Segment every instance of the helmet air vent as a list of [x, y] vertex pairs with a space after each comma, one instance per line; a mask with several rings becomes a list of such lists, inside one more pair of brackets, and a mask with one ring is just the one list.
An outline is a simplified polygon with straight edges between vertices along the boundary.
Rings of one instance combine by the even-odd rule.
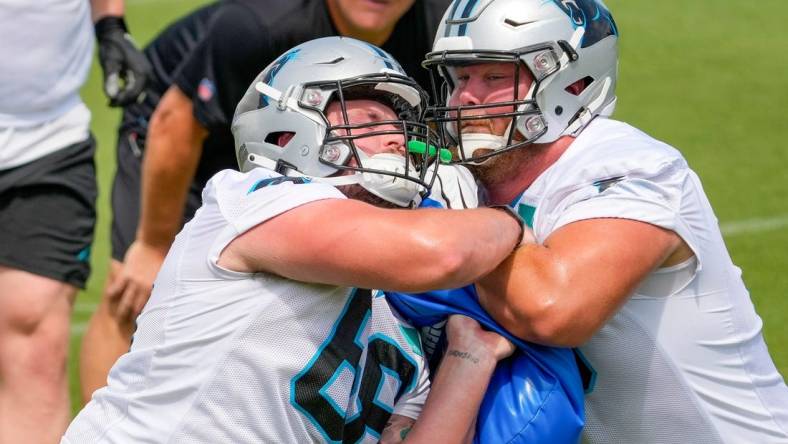
[[330, 65], [339, 63], [345, 60], [343, 56], [342, 58], [341, 56], [337, 58], [330, 61], [324, 62], [319, 62], [315, 64], [324, 65]]
[[532, 20], [524, 21], [520, 22], [510, 18], [505, 18], [504, 23], [510, 26], [515, 28], [527, 25], [533, 23], [537, 22]]

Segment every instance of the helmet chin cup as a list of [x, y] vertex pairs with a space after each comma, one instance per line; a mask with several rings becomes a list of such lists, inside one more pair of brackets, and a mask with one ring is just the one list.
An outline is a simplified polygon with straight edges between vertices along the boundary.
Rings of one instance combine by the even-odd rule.
[[[398, 206], [407, 208], [418, 206], [427, 190], [425, 186], [416, 182], [420, 179], [412, 174], [406, 174], [405, 157], [392, 153], [384, 153], [368, 156], [359, 150], [359, 155], [366, 171], [358, 171], [351, 174], [329, 177], [313, 177], [312, 181], [330, 184], [336, 186], [357, 184], [374, 195]], [[392, 175], [397, 174], [414, 178], [412, 180]]]
[[461, 143], [463, 159], [472, 164], [480, 164], [487, 160], [487, 158], [480, 160], [474, 160], [476, 152], [481, 149], [495, 151], [502, 149], [506, 146], [507, 140], [505, 137], [484, 133], [463, 133]]
[[[421, 201], [421, 197], [427, 190], [424, 186], [414, 181], [388, 174], [382, 174], [369, 171], [361, 173], [356, 173], [360, 178], [359, 184], [369, 192], [400, 207], [418, 206]], [[362, 159], [365, 169], [410, 176], [406, 170], [404, 156], [392, 153], [381, 153]], [[413, 178], [418, 181], [418, 176]]]

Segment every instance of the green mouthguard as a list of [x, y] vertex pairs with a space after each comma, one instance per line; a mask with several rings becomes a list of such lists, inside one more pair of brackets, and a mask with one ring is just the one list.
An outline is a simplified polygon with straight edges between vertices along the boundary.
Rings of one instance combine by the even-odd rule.
[[[438, 149], [433, 145], [429, 144], [429, 149], [428, 156], [435, 156], [437, 151], [439, 155], [439, 158], [442, 163], [449, 163], [452, 158], [451, 152], [444, 148]], [[417, 140], [412, 140], [407, 143], [409, 153], [420, 154], [424, 155], [427, 151], [427, 143]]]

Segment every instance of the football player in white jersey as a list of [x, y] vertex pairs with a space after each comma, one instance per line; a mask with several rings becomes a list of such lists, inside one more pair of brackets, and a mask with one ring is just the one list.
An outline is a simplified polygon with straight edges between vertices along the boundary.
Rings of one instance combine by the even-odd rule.
[[[375, 46], [348, 38], [332, 37], [300, 44], [276, 60], [257, 76], [237, 108], [233, 128], [241, 172], [225, 170], [212, 177], [203, 193], [203, 205], [177, 237], [156, 280], [153, 294], [138, 319], [131, 349], [112, 368], [108, 380], [70, 425], [63, 443], [166, 442], [170, 443], [351, 442], [400, 441], [421, 412], [430, 387], [418, 333], [391, 310], [383, 293], [364, 288], [416, 291], [464, 285], [492, 270], [521, 242], [523, 225], [509, 213], [492, 209], [457, 211], [437, 209], [401, 210], [417, 203], [430, 189], [441, 154], [430, 143], [428, 126], [418, 122], [427, 96], [390, 56]], [[510, 343], [464, 317], [450, 320], [449, 344], [453, 351], [437, 375], [423, 420], [416, 424], [407, 439], [420, 442], [440, 436], [441, 442], [458, 442], [468, 433], [495, 362], [513, 352]]]
[[615, 105], [618, 29], [607, 7], [599, 0], [455, 0], [446, 12], [424, 65], [432, 70], [438, 88], [433, 116], [449, 146], [454, 146], [486, 190], [487, 204], [511, 204], [531, 226], [537, 242], [520, 247], [506, 262], [476, 284], [481, 303], [503, 326], [526, 340], [551, 345], [577, 347], [588, 368], [585, 437], [589, 442], [660, 443], [674, 442], [715, 443], [788, 442], [788, 389], [771, 359], [761, 333], [762, 322], [754, 309], [738, 269], [731, 261], [712, 210], [698, 178], [678, 151], [626, 124], [609, 118]]

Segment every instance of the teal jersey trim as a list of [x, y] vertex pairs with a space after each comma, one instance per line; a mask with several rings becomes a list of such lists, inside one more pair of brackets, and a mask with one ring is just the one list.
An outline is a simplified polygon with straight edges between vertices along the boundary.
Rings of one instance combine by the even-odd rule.
[[523, 203], [518, 205], [517, 210], [518, 213], [525, 223], [529, 228], [533, 229], [533, 221], [536, 209], [537, 208]]

